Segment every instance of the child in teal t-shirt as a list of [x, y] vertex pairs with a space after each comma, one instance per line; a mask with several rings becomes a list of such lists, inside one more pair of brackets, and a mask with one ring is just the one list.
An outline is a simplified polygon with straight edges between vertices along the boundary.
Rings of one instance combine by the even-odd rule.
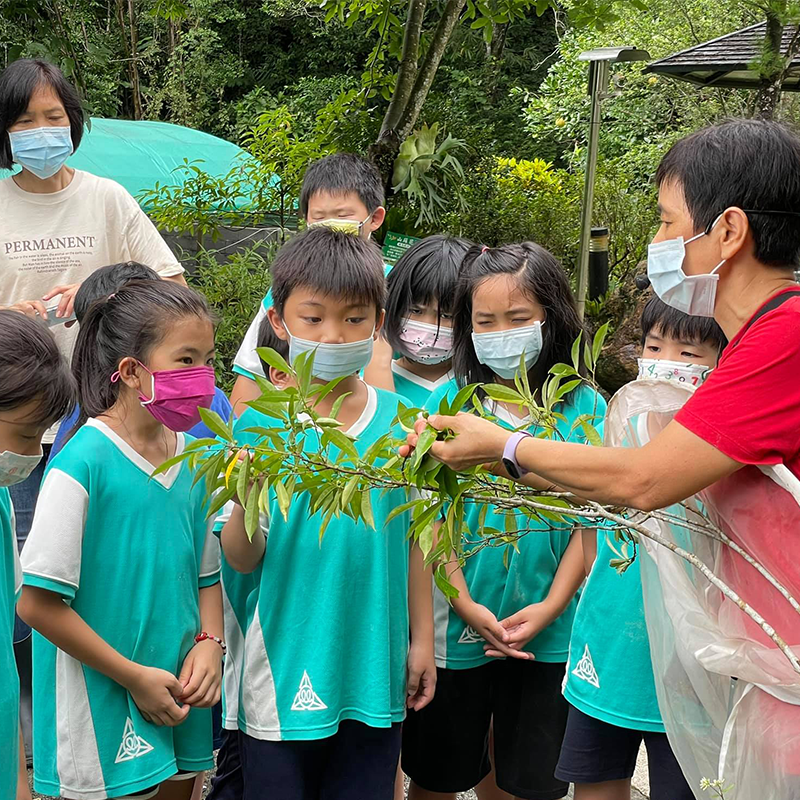
[[431, 393], [452, 381], [452, 307], [461, 263], [471, 244], [465, 240], [436, 234], [419, 241], [403, 254], [387, 277], [387, 303], [383, 336], [396, 356], [390, 361], [376, 356], [365, 371], [365, 380], [375, 386], [395, 391], [410, 400], [413, 407], [423, 408]]
[[[409, 798], [428, 797], [430, 792], [454, 793], [496, 782], [496, 787], [518, 797], [563, 797], [569, 787], [553, 777], [567, 717], [567, 705], [561, 694], [576, 594], [584, 575], [580, 537], [566, 524], [532, 520], [512, 511], [515, 530], [530, 530], [518, 539], [518, 551], [501, 547], [481, 547], [481, 507], [474, 506], [467, 511], [472, 537], [465, 547], [477, 550], [451, 578], [460, 595], [450, 607], [439, 591], [434, 595], [437, 674], [437, 694], [429, 707], [408, 717], [403, 736], [403, 769], [412, 779]], [[554, 364], [571, 361], [571, 347], [582, 328], [564, 271], [552, 255], [532, 242], [495, 248], [472, 247], [464, 261], [453, 306], [454, 360], [455, 381], [432, 394], [427, 408], [437, 412], [440, 400], [468, 383], [502, 383], [512, 387], [523, 353], [531, 387], [536, 392]], [[554, 409], [566, 418], [549, 434], [560, 439], [583, 441], [580, 425], [572, 431], [573, 423], [582, 413], [597, 424], [606, 412], [603, 398], [587, 387], [578, 387]], [[494, 402], [479, 393], [485, 408], [506, 426], [540, 436], [545, 430], [516, 406]], [[489, 506], [483, 526], [505, 531], [507, 514]], [[489, 753], [489, 731], [493, 730], [494, 752]]]
[[33, 472], [43, 456], [41, 441], [48, 427], [63, 417], [74, 404], [74, 383], [67, 363], [61, 354], [52, 336], [43, 325], [15, 311], [0, 311], [0, 798], [30, 798], [24, 755], [20, 747], [19, 702], [19, 683], [13, 651], [13, 635], [16, 603], [22, 586], [22, 575], [17, 550], [13, 510], [8, 487], [23, 481]]
[[[409, 514], [403, 512], [387, 523], [389, 513], [407, 499], [405, 490], [371, 491], [374, 528], [343, 515], [333, 519], [320, 541], [321, 511], [310, 516], [308, 495], [294, 495], [285, 520], [270, 486], [269, 518], [262, 520], [262, 534], [247, 538], [242, 507], [237, 504], [222, 530], [221, 540], [226, 560], [241, 573], [261, 569], [253, 612], [246, 630], [239, 719], [245, 798], [272, 797], [336, 800], [366, 795], [375, 800], [391, 800], [400, 744], [400, 725], [408, 708], [421, 708], [430, 700], [435, 682], [431, 577], [416, 546], [408, 547]], [[278, 338], [288, 342], [291, 362], [302, 352], [314, 352], [313, 378], [324, 383], [342, 379], [315, 407], [322, 416], [329, 415], [336, 398], [343, 398], [338, 419], [361, 453], [393, 427], [401, 397], [366, 385], [357, 375], [370, 359], [382, 318], [386, 286], [379, 252], [367, 241], [323, 227], [296, 236], [280, 250], [272, 266], [274, 303], [268, 317]], [[253, 443], [259, 438], [252, 428], [271, 425], [269, 418], [252, 408], [243, 413], [234, 429], [238, 442]], [[302, 440], [308, 453], [321, 447], [316, 432], [309, 430]]]
[[19, 615], [35, 629], [34, 650], [34, 786], [40, 793], [78, 800], [112, 798], [154, 792], [168, 780], [170, 800], [189, 800], [196, 775], [213, 766], [210, 707], [218, 701], [224, 645], [219, 575], [219, 544], [211, 530], [203, 482], [193, 485], [193, 474], [185, 460], [152, 477], [155, 467], [183, 451], [190, 438], [181, 433], [197, 423], [200, 405], [208, 405], [214, 393], [214, 331], [206, 300], [189, 288], [162, 280], [130, 283], [90, 310], [82, 323], [73, 360], [82, 414], [91, 415], [48, 466], [30, 535], [21, 557], [25, 582]]
[[[587, 556], [596, 550], [596, 557], [578, 606], [572, 632], [564, 695], [570, 705], [568, 724], [556, 775], [575, 784], [575, 800], [629, 800], [630, 782], [642, 740], [648, 749], [651, 800], [690, 800], [694, 797], [669, 746], [658, 706], [644, 613], [639, 557], [620, 575], [608, 562], [617, 557], [604, 531], [584, 535]], [[727, 340], [712, 318], [690, 317], [652, 297], [642, 315], [642, 354], [639, 377], [700, 384], [716, 362]]]

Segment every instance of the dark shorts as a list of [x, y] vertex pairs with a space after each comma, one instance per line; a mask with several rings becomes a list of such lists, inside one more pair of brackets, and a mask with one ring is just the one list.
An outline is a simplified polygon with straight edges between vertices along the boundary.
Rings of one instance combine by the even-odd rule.
[[490, 773], [489, 732], [493, 728], [495, 777], [498, 787], [514, 796], [531, 800], [557, 800], [567, 794], [568, 784], [554, 776], [566, 724], [568, 705], [560, 693], [566, 665], [507, 659], [464, 670], [439, 669], [435, 697], [421, 712], [409, 712], [403, 728], [402, 765], [404, 772], [420, 787], [432, 792], [464, 792], [478, 785]]
[[212, 787], [207, 800], [242, 800], [244, 788], [241, 763], [239, 739], [241, 735], [239, 731], [222, 729], [221, 734], [221, 745], [217, 754], [217, 764], [216, 773], [211, 782]]
[[243, 733], [238, 737], [244, 781], [243, 800], [263, 800], [268, 797], [292, 800], [392, 800], [398, 761], [401, 735], [399, 722], [390, 728], [373, 728], [357, 721], [344, 720], [335, 735], [324, 739], [304, 741], [261, 741]]
[[643, 740], [648, 754], [651, 800], [693, 800], [695, 796], [685, 779], [664, 733], [645, 732], [622, 728], [591, 717], [570, 705], [566, 732], [556, 775], [563, 780], [576, 783], [598, 783], [631, 778], [634, 772], [640, 746]]

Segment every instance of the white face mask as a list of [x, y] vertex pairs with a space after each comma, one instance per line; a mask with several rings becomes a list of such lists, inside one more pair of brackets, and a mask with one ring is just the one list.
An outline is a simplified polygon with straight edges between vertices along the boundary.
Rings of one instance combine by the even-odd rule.
[[410, 360], [423, 364], [430, 365], [440, 364], [452, 357], [453, 341], [452, 328], [432, 325], [407, 318], [403, 320], [399, 337], [402, 342]]
[[289, 356], [291, 364], [300, 353], [311, 352], [315, 354], [312, 374], [321, 380], [330, 381], [360, 372], [370, 361], [372, 356], [374, 343], [374, 329], [369, 338], [350, 343], [321, 343], [303, 339], [294, 336], [285, 328], [290, 337], [289, 350]]
[[713, 368], [698, 364], [670, 361], [662, 359], [650, 359], [638, 358], [639, 370], [638, 379], [655, 379], [666, 380], [698, 387], [706, 380]]
[[524, 352], [526, 368], [530, 369], [538, 360], [542, 347], [542, 322], [537, 321], [531, 325], [507, 330], [482, 333], [472, 332], [472, 339], [478, 361], [488, 367], [498, 376], [505, 379], [512, 379], [519, 370], [521, 356]]
[[662, 301], [669, 306], [692, 316], [713, 317], [719, 276], [717, 272], [724, 263], [724, 258], [710, 273], [690, 276], [684, 273], [685, 246], [710, 232], [721, 217], [717, 217], [713, 224], [705, 231], [685, 241], [680, 237], [650, 244], [648, 249], [647, 273], [655, 292]]
[[6, 487], [20, 483], [27, 479], [36, 468], [40, 462], [43, 456], [42, 452], [36, 455], [23, 455], [10, 451], [5, 451], [0, 454], [0, 487]]
[[369, 214], [363, 221], [334, 218], [308, 223], [307, 228], [311, 229], [317, 227], [327, 227], [333, 230], [355, 235], [360, 235], [364, 226], [370, 219], [373, 214]]

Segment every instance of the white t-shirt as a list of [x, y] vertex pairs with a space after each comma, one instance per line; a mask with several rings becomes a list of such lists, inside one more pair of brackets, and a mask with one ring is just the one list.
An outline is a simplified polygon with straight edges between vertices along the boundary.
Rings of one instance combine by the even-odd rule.
[[[97, 269], [110, 264], [133, 260], [149, 266], [165, 278], [181, 274], [184, 270], [152, 223], [129, 193], [117, 182], [75, 169], [71, 184], [58, 192], [42, 194], [26, 192], [15, 183], [12, 177], [0, 180], [0, 306], [10, 305], [19, 301], [39, 299], [57, 285], [81, 282]], [[79, 326], [55, 325], [51, 329], [62, 352], [70, 358]], [[53, 440], [55, 427], [45, 436], [45, 443]]]

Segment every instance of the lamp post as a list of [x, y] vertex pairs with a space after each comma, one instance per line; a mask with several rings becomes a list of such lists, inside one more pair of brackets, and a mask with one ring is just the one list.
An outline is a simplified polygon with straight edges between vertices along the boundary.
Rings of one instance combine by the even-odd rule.
[[589, 246], [591, 234], [592, 213], [597, 162], [597, 157], [602, 100], [608, 96], [610, 64], [617, 63], [649, 60], [651, 55], [646, 51], [629, 46], [600, 48], [582, 53], [578, 60], [589, 62], [589, 72], [588, 91], [591, 98], [591, 108], [584, 192], [581, 214], [581, 233], [578, 272], [578, 286], [577, 305], [581, 317], [583, 319], [588, 286]]

